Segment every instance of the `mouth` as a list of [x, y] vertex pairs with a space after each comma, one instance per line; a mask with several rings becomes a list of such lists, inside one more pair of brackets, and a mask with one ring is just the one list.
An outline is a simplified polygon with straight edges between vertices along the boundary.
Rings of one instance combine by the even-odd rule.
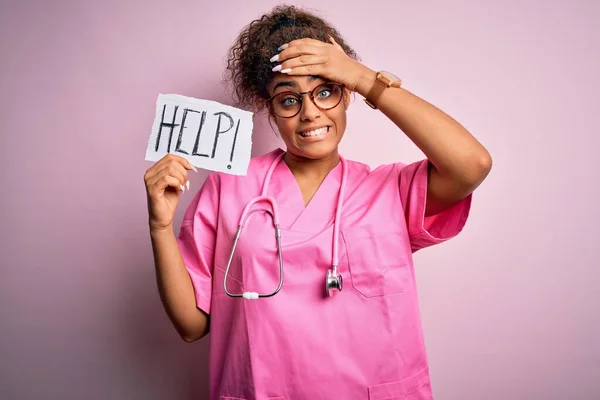
[[321, 136], [329, 132], [329, 131], [331, 127], [329, 126], [323, 126], [325, 127], [316, 128], [308, 130], [300, 131], [299, 134], [303, 137], [316, 137]]

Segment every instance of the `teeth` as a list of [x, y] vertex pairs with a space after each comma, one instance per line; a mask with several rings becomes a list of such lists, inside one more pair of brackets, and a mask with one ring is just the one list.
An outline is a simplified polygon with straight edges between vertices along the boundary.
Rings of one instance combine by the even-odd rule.
[[327, 132], [328, 132], [329, 128], [328, 127], [324, 127], [318, 129], [309, 131], [301, 132], [301, 136], [306, 137], [310, 137], [319, 136]]

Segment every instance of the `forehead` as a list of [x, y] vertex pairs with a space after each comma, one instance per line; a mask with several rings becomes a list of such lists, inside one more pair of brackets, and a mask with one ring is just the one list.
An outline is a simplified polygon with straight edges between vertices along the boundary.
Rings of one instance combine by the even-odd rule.
[[283, 74], [277, 74], [267, 86], [267, 90], [272, 94], [288, 90], [299, 91], [307, 91], [322, 83], [327, 81], [319, 76], [290, 76]]

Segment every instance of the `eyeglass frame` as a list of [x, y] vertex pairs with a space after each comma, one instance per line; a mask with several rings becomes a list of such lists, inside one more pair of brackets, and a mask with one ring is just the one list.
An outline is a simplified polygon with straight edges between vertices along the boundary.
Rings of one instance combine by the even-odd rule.
[[[281, 118], [292, 118], [298, 115], [302, 109], [304, 102], [304, 95], [308, 95], [313, 103], [319, 110], [323, 111], [327, 111], [332, 109], [336, 107], [342, 102], [345, 85], [334, 82], [326, 82], [316, 86], [316, 87], [309, 91], [301, 92], [295, 92], [290, 90], [278, 93], [274, 95], [267, 100], [274, 114]], [[300, 100], [301, 104], [298, 110], [294, 115], [286, 117], [281, 116], [274, 111], [274, 107], [272, 101], [273, 99], [286, 93], [290, 93], [298, 96]], [[314, 99], [314, 91], [324, 85], [331, 85], [339, 87], [341, 90], [341, 94], [340, 98], [336, 104], [331, 107], [327, 108], [323, 108], [317, 105]]]

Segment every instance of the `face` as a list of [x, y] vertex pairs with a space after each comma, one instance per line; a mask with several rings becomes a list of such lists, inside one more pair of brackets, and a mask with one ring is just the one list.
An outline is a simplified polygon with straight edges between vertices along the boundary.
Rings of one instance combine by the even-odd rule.
[[[346, 126], [346, 110], [349, 104], [349, 95], [346, 89], [336, 86], [329, 85], [324, 79], [314, 76], [290, 76], [278, 73], [268, 85], [267, 90], [272, 99], [269, 103], [270, 114], [277, 126], [288, 152], [298, 157], [314, 160], [326, 158], [333, 155], [337, 155], [338, 146], [343, 136]], [[335, 98], [340, 98], [339, 103], [335, 104]], [[313, 93], [314, 101], [310, 98]]]

